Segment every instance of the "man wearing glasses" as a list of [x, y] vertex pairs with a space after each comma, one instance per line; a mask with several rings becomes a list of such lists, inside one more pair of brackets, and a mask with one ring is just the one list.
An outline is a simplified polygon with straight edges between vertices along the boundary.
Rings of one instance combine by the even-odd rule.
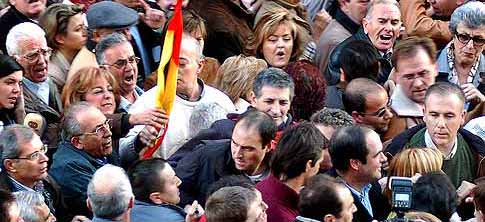
[[14, 124], [5, 128], [0, 135], [0, 146], [2, 165], [1, 163], [0, 182], [0, 189], [6, 190], [11, 192], [26, 191], [33, 191], [42, 194], [45, 203], [53, 214], [56, 214], [56, 209], [60, 209], [60, 195], [56, 189], [57, 185], [47, 172], [49, 158], [46, 156], [47, 146], [43, 144], [38, 135], [36, 135], [32, 129], [26, 126]]
[[119, 86], [121, 97], [119, 108], [123, 109], [127, 113], [129, 108], [144, 91], [136, 85], [138, 76], [138, 69], [137, 64], [140, 60], [140, 58], [136, 57], [133, 48], [127, 39], [122, 34], [116, 33], [112, 33], [101, 40], [96, 47], [96, 58], [98, 63], [103, 67], [110, 71], [115, 77]]
[[[464, 108], [469, 112], [485, 101], [485, 84], [484, 80], [485, 76], [485, 56], [483, 56], [483, 51], [485, 47], [485, 14], [485, 4], [480, 1], [467, 3], [457, 8], [453, 13], [450, 22], [450, 29], [454, 36], [452, 40], [441, 52], [438, 57], [438, 70], [439, 74], [438, 79], [442, 81], [446, 81], [454, 83], [460, 86], [465, 93], [467, 103]], [[483, 116], [483, 113], [478, 114]]]
[[366, 126], [372, 129], [382, 137], [388, 130], [390, 121], [393, 115], [390, 109], [391, 102], [385, 89], [377, 83], [367, 78], [359, 78], [352, 80], [347, 86], [343, 98], [346, 112], [350, 114], [354, 120], [356, 124]]
[[65, 113], [62, 124], [61, 141], [58, 147], [58, 151], [55, 153], [49, 173], [60, 185], [60, 190], [64, 197], [65, 202], [69, 204], [66, 214], [71, 218], [76, 215], [82, 215], [90, 217], [91, 213], [86, 206], [87, 190], [87, 186], [95, 171], [106, 164], [120, 165], [112, 155], [112, 147], [111, 132], [108, 119], [95, 107], [85, 102], [81, 102], [71, 106]]
[[44, 31], [37, 24], [26, 22], [13, 27], [7, 35], [7, 50], [9, 55], [13, 57], [23, 68], [23, 92], [25, 104], [25, 109], [26, 113], [37, 113], [41, 115], [46, 123], [46, 130], [40, 134], [41, 140], [49, 146], [49, 157], [53, 153], [58, 141], [58, 132], [61, 115], [63, 110], [59, 92], [54, 82], [48, 78], [48, 61], [52, 51], [47, 45]]

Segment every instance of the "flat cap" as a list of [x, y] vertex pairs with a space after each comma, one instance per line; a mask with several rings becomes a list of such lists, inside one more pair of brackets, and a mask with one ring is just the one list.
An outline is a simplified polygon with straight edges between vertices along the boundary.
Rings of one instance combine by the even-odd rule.
[[89, 29], [105, 28], [110, 28], [117, 29], [131, 26], [137, 23], [138, 19], [138, 13], [134, 10], [123, 5], [119, 3], [110, 1], [101, 1], [90, 6], [87, 12], [87, 20]]

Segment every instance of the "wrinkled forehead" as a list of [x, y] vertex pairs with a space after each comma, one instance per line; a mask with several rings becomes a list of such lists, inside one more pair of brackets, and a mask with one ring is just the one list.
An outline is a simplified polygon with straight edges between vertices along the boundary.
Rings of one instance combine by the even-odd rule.
[[371, 17], [375, 19], [390, 19], [392, 20], [396, 19], [401, 20], [401, 15], [399, 7], [396, 5], [388, 2], [384, 2], [382, 3], [378, 3], [372, 6], [371, 9], [372, 11], [370, 12]]
[[25, 37], [26, 38], [21, 38], [17, 40], [17, 43], [18, 51], [22, 54], [38, 49], [47, 47], [47, 43], [45, 38]]

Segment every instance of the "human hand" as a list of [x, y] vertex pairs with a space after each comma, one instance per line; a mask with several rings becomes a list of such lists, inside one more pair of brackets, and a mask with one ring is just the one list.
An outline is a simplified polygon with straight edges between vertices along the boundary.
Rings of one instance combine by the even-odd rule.
[[152, 29], [157, 29], [162, 28], [166, 21], [166, 17], [165, 12], [155, 9], [151, 8], [144, 0], [139, 0], [139, 2], [146, 12], [142, 13], [138, 13], [141, 20]]
[[465, 95], [466, 100], [469, 101], [473, 102], [480, 103], [485, 101], [485, 97], [472, 83], [469, 83], [461, 85], [461, 87]]
[[456, 189], [457, 194], [458, 202], [461, 203], [461, 201], [465, 200], [466, 197], [470, 195], [471, 191], [477, 186], [474, 184], [466, 181], [462, 181], [462, 182], [457, 190]]
[[[159, 134], [159, 131], [154, 127], [150, 125], [146, 125], [139, 134], [138, 137], [138, 138], [142, 144], [148, 147], [150, 147], [154, 145]], [[162, 128], [161, 127], [160, 132], [164, 132], [161, 130], [165, 130], [166, 129]]]
[[71, 221], [72, 222], [91, 222], [91, 220], [90, 219], [86, 217], [81, 215], [77, 215], [76, 217], [75, 215]]
[[183, 210], [187, 213], [185, 221], [188, 222], [195, 222], [199, 221], [199, 220], [204, 213], [204, 211], [203, 207], [199, 204], [198, 205], [198, 201], [195, 200], [192, 204], [193, 205], [186, 205], [185, 209]]
[[139, 113], [135, 114], [131, 114], [129, 118], [129, 123], [132, 125], [150, 125], [158, 129], [162, 128], [163, 126], [167, 124], [168, 120], [168, 116], [163, 109], [157, 108], [151, 108]]

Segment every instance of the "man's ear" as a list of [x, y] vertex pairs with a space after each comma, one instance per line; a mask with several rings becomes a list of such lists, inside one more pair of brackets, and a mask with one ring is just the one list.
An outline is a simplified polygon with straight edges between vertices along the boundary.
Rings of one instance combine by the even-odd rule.
[[365, 34], [368, 34], [367, 25], [368, 27], [369, 22], [365, 16], [362, 21], [362, 24], [364, 31]]
[[360, 124], [363, 123], [363, 119], [362, 115], [355, 111], [352, 111], [351, 115], [354, 120], [356, 124]]
[[15, 167], [14, 166], [15, 163], [14, 160], [9, 159], [5, 159], [3, 162], [3, 166], [4, 166], [6, 171], [9, 172], [15, 172], [17, 171]]
[[351, 168], [356, 171], [358, 171], [360, 168], [361, 162], [358, 160], [354, 159], [350, 159], [349, 165], [349, 169]]
[[13, 6], [15, 6], [16, 5], [16, 1], [14, 0], [9, 0], [9, 3]]
[[102, 37], [101, 37], [100, 33], [96, 30], [93, 30], [92, 34], [92, 38], [95, 43], [96, 41], [96, 43], [100, 41]]
[[205, 59], [201, 58], [200, 58], [197, 65], [198, 65], [197, 72], [196, 72], [198, 76], [200, 74], [205, 64]]
[[160, 192], [154, 192], [149, 195], [149, 199], [155, 204], [160, 204], [164, 203], [162, 201]]
[[463, 126], [465, 122], [466, 118], [467, 111], [465, 109], [461, 114], [461, 124], [459, 125]]
[[313, 162], [312, 160], [308, 160], [306, 164], [305, 171], [305, 172], [309, 172], [314, 166], [312, 166]]
[[332, 222], [336, 221], [336, 217], [334, 215], [330, 214], [326, 214], [323, 219], [323, 222]]
[[90, 199], [88, 198], [87, 197], [86, 202], [87, 207], [92, 213], [92, 207], [90, 203]]
[[129, 202], [128, 209], [132, 209], [134, 206], [134, 197], [135, 196], [131, 197]]
[[343, 69], [341, 67], [340, 69], [340, 82], [346, 82], [345, 73]]
[[82, 145], [82, 140], [81, 142], [80, 137], [76, 136], [72, 137], [70, 141], [73, 146], [80, 150], [82, 150], [83, 146]]
[[248, 102], [252, 105], [254, 106], [256, 103], [256, 96], [254, 92], [252, 90], [249, 94], [249, 99], [248, 97], [249, 101]]

